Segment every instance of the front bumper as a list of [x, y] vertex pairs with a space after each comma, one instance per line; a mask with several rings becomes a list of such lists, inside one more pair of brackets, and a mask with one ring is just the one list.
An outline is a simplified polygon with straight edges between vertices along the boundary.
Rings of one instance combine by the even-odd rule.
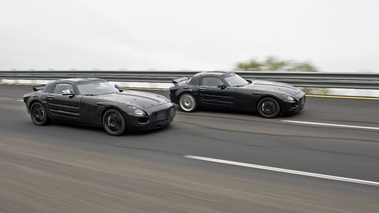
[[292, 103], [288, 102], [284, 102], [282, 105], [282, 112], [285, 113], [294, 113], [298, 112], [304, 108], [305, 106], [306, 101], [306, 97], [304, 93], [302, 93], [297, 95], [295, 96], [297, 97], [293, 97], [296, 99], [296, 102]]
[[128, 123], [128, 127], [130, 131], [141, 131], [157, 129], [162, 128], [167, 126], [173, 121], [176, 114], [176, 110], [174, 104], [170, 103], [162, 106], [156, 107], [152, 109], [148, 109], [148, 116], [144, 117], [131, 117]]

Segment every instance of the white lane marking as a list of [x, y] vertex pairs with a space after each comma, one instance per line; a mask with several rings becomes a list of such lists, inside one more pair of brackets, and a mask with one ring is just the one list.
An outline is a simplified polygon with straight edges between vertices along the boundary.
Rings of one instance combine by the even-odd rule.
[[282, 122], [293, 123], [299, 124], [314, 125], [323, 126], [336, 127], [349, 128], [362, 129], [375, 130], [379, 130], [379, 127], [360, 126], [350, 125], [335, 124], [327, 123], [309, 122], [302, 121], [286, 120], [282, 120]]
[[212, 158], [197, 156], [190, 155], [186, 155], [183, 157], [187, 158], [205, 161], [218, 163], [232, 165], [251, 168], [284, 173], [298, 175], [312, 177], [326, 179], [353, 183], [366, 185], [379, 186], [379, 182], [370, 181], [357, 179], [343, 177], [328, 175], [315, 173], [299, 171], [287, 169], [265, 166], [253, 164], [238, 162], [226, 160]]
[[17, 101], [21, 102], [25, 101], [23, 99], [18, 99]]

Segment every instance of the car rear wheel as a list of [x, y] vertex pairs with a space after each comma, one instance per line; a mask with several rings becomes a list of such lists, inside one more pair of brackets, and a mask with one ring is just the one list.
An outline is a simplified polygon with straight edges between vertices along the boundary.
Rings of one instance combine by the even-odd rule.
[[41, 103], [37, 102], [35, 103], [33, 103], [31, 107], [31, 118], [34, 123], [35, 124], [39, 126], [47, 125], [50, 121], [50, 119], [49, 119], [44, 106]]
[[179, 105], [182, 110], [186, 112], [192, 112], [197, 108], [197, 104], [196, 100], [193, 95], [192, 95], [188, 93], [184, 93], [186, 94], [182, 94], [179, 99]]
[[125, 133], [126, 129], [126, 123], [125, 119], [121, 113], [118, 110], [114, 109], [108, 109], [104, 114], [102, 120], [103, 127], [107, 134], [114, 136], [119, 136]]
[[278, 101], [273, 98], [269, 97], [265, 97], [260, 100], [257, 105], [257, 111], [259, 115], [265, 118], [273, 118], [278, 116], [280, 112], [280, 106], [278, 102]]

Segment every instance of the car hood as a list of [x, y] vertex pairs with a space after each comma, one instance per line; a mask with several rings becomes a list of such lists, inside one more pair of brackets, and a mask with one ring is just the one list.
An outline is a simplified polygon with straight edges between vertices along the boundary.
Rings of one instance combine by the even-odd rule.
[[124, 91], [120, 93], [116, 93], [103, 95], [98, 95], [97, 98], [110, 101], [122, 102], [128, 105], [133, 105], [143, 109], [145, 109], [156, 106], [164, 104], [170, 102], [167, 98], [161, 95], [152, 93], [137, 91], [133, 91], [127, 90], [129, 91]]
[[255, 90], [259, 90], [266, 91], [274, 92], [291, 95], [295, 95], [302, 91], [301, 90], [296, 88], [293, 86], [292, 85], [280, 82], [269, 81], [259, 80], [253, 80], [251, 84], [244, 86], [247, 88], [251, 88]]

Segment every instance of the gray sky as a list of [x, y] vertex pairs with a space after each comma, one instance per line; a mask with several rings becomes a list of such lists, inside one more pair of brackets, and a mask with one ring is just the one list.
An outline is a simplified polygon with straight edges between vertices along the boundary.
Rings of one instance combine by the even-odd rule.
[[201, 70], [232, 69], [236, 63], [254, 58], [261, 59], [271, 55], [286, 59], [311, 62], [322, 71], [340, 72], [361, 71], [379, 71], [379, 0], [194, 0], [0, 0], [0, 70], [15, 69], [48, 69], [65, 70], [73, 68], [80, 70], [97, 68], [103, 70], [116, 70], [123, 68], [130, 70], [144, 70], [148, 69], [165, 70]]

